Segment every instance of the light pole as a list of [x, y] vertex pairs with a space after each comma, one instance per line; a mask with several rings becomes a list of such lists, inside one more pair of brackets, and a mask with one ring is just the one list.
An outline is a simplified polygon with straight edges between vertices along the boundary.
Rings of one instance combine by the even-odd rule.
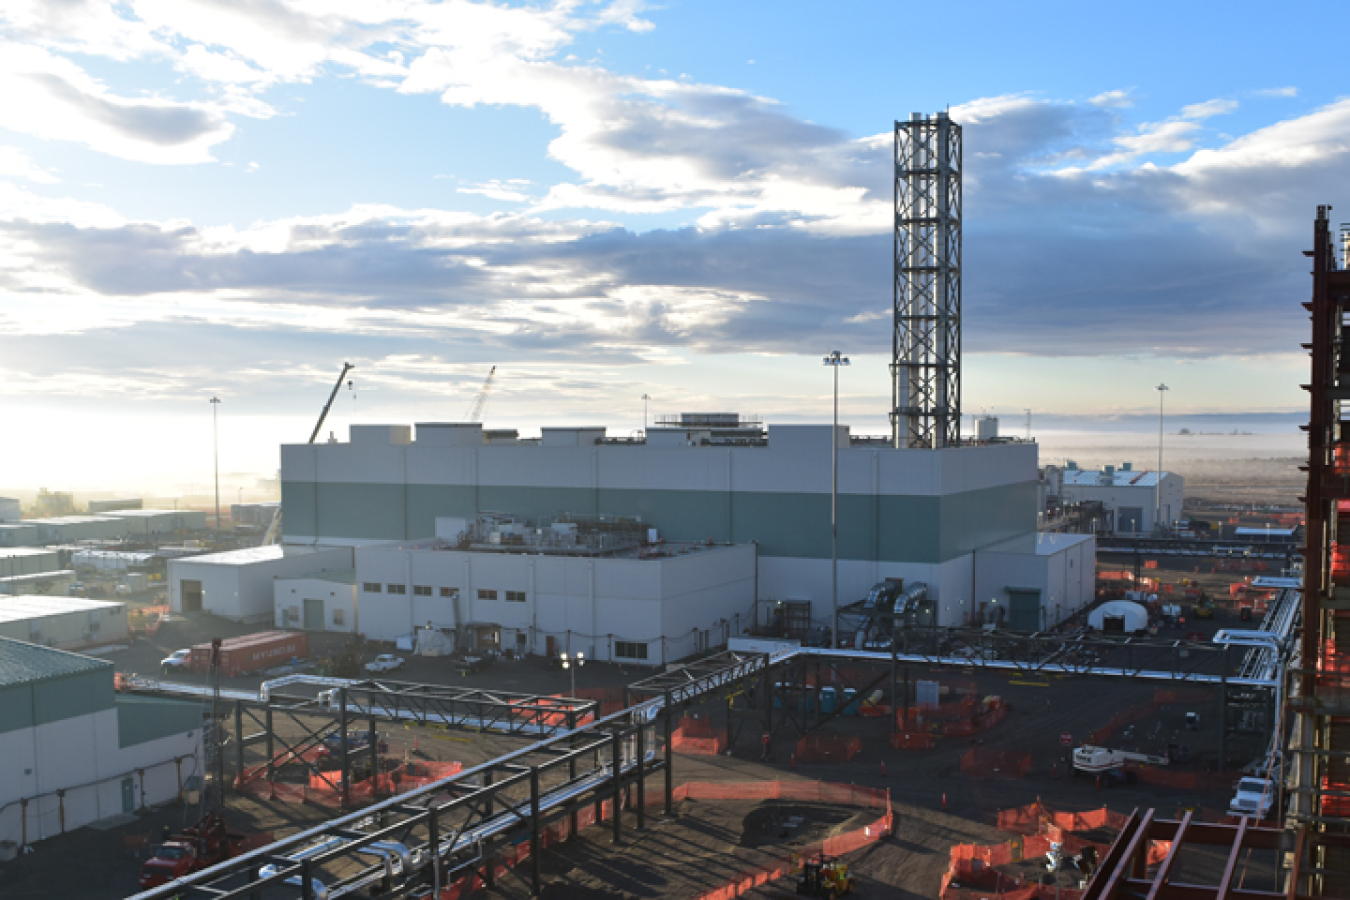
[[1161, 492], [1163, 473], [1164, 397], [1169, 388], [1165, 383], [1161, 383], [1155, 388], [1159, 393], [1159, 428], [1158, 451], [1157, 482], [1156, 490], [1155, 533], [1161, 533], [1163, 529], [1162, 516]]
[[823, 363], [833, 368], [833, 425], [831, 436], [832, 481], [831, 486], [831, 532], [832, 554], [831, 585], [832, 611], [832, 629], [831, 636], [832, 646], [838, 647], [840, 639], [839, 632], [837, 578], [838, 548], [837, 498], [838, 478], [838, 401], [839, 367], [849, 366], [849, 359], [836, 350], [823, 358]]
[[221, 402], [218, 397], [212, 397], [210, 401], [212, 405], [213, 419], [213, 457], [215, 492], [215, 531], [219, 536], [220, 526], [220, 505], [218, 463], [218, 435], [217, 414], [218, 406]]
[[570, 696], [575, 699], [575, 675], [576, 669], [584, 666], [585, 660], [583, 652], [577, 652], [573, 655], [563, 651], [561, 655], [561, 663], [563, 668], [569, 671], [570, 677]]
[[645, 436], [648, 424], [648, 402], [651, 398], [648, 394], [644, 393], [641, 398], [644, 404], [644, 424], [643, 431]]

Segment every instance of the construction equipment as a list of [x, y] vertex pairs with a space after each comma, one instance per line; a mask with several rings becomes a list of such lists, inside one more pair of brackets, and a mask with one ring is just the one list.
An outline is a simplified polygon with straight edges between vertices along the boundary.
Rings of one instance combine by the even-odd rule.
[[1186, 597], [1194, 599], [1193, 611], [1192, 613], [1195, 619], [1212, 619], [1215, 615], [1215, 607], [1213, 602], [1202, 589], [1199, 591], [1186, 591]]
[[1090, 745], [1083, 745], [1073, 751], [1073, 765], [1075, 770], [1091, 774], [1098, 774], [1109, 770], [1118, 769], [1128, 764], [1160, 766], [1168, 765], [1170, 761], [1168, 757], [1113, 749]]
[[801, 874], [796, 885], [796, 894], [812, 897], [833, 899], [854, 892], [854, 879], [849, 876], [847, 865], [831, 857], [827, 857], [822, 853], [803, 861]]
[[471, 423], [480, 422], [485, 405], [495, 376], [496, 366], [493, 366], [482, 387], [466, 415], [465, 421]]
[[218, 812], [211, 812], [195, 824], [169, 836], [155, 851], [155, 855], [144, 863], [137, 883], [144, 888], [152, 888], [213, 865], [240, 852], [246, 839], [244, 835], [230, 832]]
[[[342, 370], [333, 388], [307, 443], [313, 444], [319, 433], [333, 404], [337, 393], [340, 389], [348, 373], [355, 368], [352, 364], [344, 362]], [[282, 520], [282, 508], [278, 506], [267, 531], [264, 536], [261, 545], [268, 546], [275, 543], [280, 534], [280, 528]]]
[[355, 368], [352, 364], [344, 362], [343, 368], [325, 405], [310, 437], [307, 443], [313, 444], [315, 441], [330, 410], [337, 393], [341, 387], [343, 382], [346, 378], [348, 372]]

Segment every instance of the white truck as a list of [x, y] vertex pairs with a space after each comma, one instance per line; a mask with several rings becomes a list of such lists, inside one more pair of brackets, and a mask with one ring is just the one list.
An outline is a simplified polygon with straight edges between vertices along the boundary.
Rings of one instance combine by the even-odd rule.
[[1089, 774], [1097, 774], [1107, 771], [1124, 767], [1128, 764], [1162, 766], [1168, 765], [1170, 761], [1168, 757], [1113, 749], [1091, 745], [1083, 745], [1073, 751], [1073, 765], [1076, 770]]
[[366, 664], [365, 668], [368, 672], [375, 673], [392, 671], [397, 669], [403, 665], [404, 660], [394, 654], [382, 654], [377, 656], [374, 660]]
[[1228, 812], [1234, 816], [1248, 816], [1262, 821], [1269, 816], [1277, 794], [1277, 786], [1273, 779], [1262, 777], [1243, 777], [1238, 782], [1235, 795], [1230, 804]]

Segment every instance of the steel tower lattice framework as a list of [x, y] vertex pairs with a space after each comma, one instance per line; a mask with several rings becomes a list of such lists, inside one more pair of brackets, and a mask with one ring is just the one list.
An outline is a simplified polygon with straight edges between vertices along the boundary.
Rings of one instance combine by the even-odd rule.
[[893, 384], [892, 437], [895, 448], [938, 448], [959, 445], [960, 429], [962, 129], [942, 111], [932, 118], [915, 112], [908, 122], [895, 122]]

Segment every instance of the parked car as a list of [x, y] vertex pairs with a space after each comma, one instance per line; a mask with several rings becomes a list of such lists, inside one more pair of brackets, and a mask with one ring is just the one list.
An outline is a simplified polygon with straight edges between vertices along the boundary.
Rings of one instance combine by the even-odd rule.
[[405, 661], [401, 658], [392, 654], [380, 654], [372, 661], [365, 664], [366, 671], [374, 673], [393, 671], [401, 667]]
[[190, 666], [191, 658], [191, 649], [179, 649], [161, 661], [161, 666], [185, 669]]

